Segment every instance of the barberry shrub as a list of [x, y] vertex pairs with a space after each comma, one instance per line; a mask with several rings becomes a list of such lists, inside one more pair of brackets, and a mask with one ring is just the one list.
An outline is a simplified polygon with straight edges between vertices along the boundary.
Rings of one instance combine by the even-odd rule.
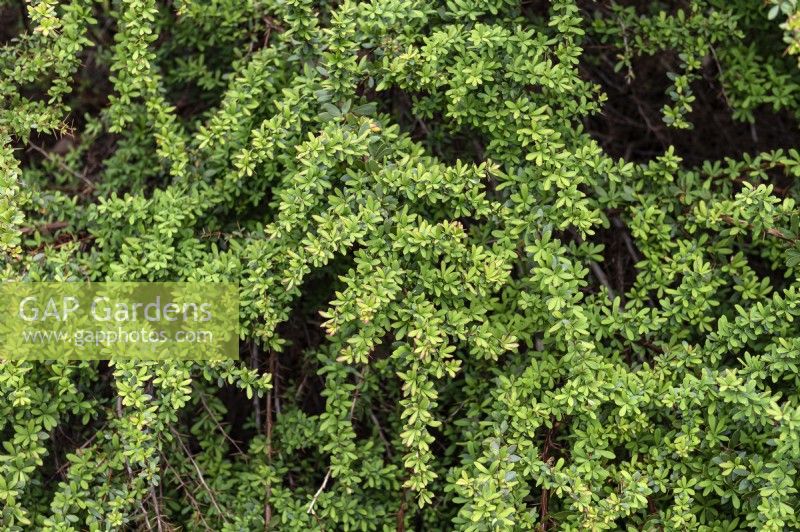
[[451, 0], [174, 0], [0, 0], [0, 248], [4, 281], [233, 281], [240, 285], [240, 360], [223, 362], [133, 361], [4, 361], [0, 367], [0, 522], [3, 530], [688, 530], [798, 530], [800, 438], [800, 219], [798, 207], [800, 88], [795, 0], [689, 0], [682, 2]]

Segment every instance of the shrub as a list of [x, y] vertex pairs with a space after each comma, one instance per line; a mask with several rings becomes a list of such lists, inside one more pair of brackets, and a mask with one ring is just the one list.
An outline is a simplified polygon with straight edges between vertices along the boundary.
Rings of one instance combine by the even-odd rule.
[[798, 209], [800, 74], [794, 57], [795, 1], [696, 0], [640, 6], [592, 1], [255, 0], [2, 1], [0, 5], [0, 240], [4, 280], [228, 280], [241, 283], [241, 360], [225, 362], [4, 362], [0, 368], [0, 519], [4, 530], [411, 530], [780, 530], [800, 528], [797, 467], [800, 456], [800, 329], [800, 219]]

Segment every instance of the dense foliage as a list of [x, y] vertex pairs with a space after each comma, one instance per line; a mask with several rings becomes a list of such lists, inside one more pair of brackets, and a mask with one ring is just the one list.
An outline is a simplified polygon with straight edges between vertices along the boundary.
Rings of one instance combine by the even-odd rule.
[[241, 284], [241, 360], [233, 362], [3, 362], [0, 368], [0, 517], [3, 530], [603, 530], [780, 530], [800, 528], [800, 296], [799, 135], [800, 101], [800, 17], [796, 0], [690, 0], [667, 2], [456, 0], [173, 0], [0, 0], [0, 247], [4, 280], [232, 280]]

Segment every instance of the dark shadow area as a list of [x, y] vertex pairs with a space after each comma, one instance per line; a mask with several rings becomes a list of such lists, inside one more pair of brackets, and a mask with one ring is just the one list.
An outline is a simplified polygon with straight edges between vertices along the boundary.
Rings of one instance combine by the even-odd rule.
[[[100, 417], [92, 418], [85, 426], [80, 417], [65, 413], [60, 419], [58, 425], [50, 432], [49, 447], [49, 456], [44, 458], [42, 468], [36, 471], [41, 475], [38, 480], [45, 484], [55, 484], [66, 479], [68, 474], [71, 463], [66, 455], [73, 454], [79, 454], [93, 445], [103, 443], [97, 441], [97, 436], [100, 431], [107, 429], [108, 422]], [[113, 395], [114, 391], [105, 390], [97, 393], [108, 393]]]
[[525, 17], [530, 20], [536, 22], [545, 20], [549, 15], [550, 6], [551, 2], [548, 0], [523, 0], [520, 4], [520, 10]]
[[484, 149], [489, 142], [481, 132], [466, 128], [452, 129], [447, 126], [447, 119], [442, 116], [436, 116], [430, 121], [419, 118], [415, 115], [413, 108], [413, 101], [415, 97], [424, 95], [410, 94], [397, 87], [393, 87], [387, 91], [380, 93], [371, 92], [364, 95], [371, 101], [375, 102], [379, 112], [390, 115], [393, 121], [414, 140], [423, 145], [430, 154], [447, 164], [453, 164], [458, 160], [470, 163], [479, 163], [484, 161]]
[[[58, 421], [56, 427], [49, 431], [51, 437], [45, 442], [48, 447], [48, 455], [44, 457], [43, 467], [36, 471], [40, 475], [39, 480], [46, 484], [55, 484], [65, 479], [68, 472], [70, 463], [67, 454], [79, 454], [81, 450], [86, 449], [97, 443], [98, 432], [107, 428], [110, 420], [101, 414], [109, 410], [99, 409], [85, 424], [80, 416], [70, 413], [63, 413]], [[86, 397], [95, 398], [113, 397], [115, 393], [113, 370], [105, 360], [91, 362], [96, 365], [98, 378], [92, 381], [92, 388], [82, 390]], [[2, 434], [4, 442], [10, 440], [7, 434]]]
[[327, 340], [325, 332], [321, 326], [325, 319], [318, 313], [328, 308], [337, 291], [343, 290], [345, 286], [339, 277], [345, 275], [354, 266], [353, 249], [348, 254], [336, 257], [323, 268], [312, 271], [307, 278], [300, 289], [302, 295], [296, 300], [289, 318], [278, 326], [278, 335], [289, 342], [282, 353], [277, 356], [275, 370], [273, 374], [273, 385], [279, 394], [288, 394], [286, 400], [295, 403], [308, 415], [315, 415], [324, 411], [326, 399], [320, 395], [324, 389], [325, 379], [317, 374], [318, 367], [315, 356], [308, 356], [321, 347]]
[[0, 45], [5, 45], [20, 33], [21, 31], [29, 26], [29, 22], [27, 16], [25, 3], [21, 1], [17, 2], [0, 4]]
[[[109, 104], [108, 96], [114, 92], [108, 67], [99, 60], [97, 48], [89, 47], [80, 54], [80, 66], [72, 77], [72, 85], [75, 89], [70, 98], [70, 113], [63, 117], [63, 130], [46, 134], [33, 131], [28, 139], [14, 139], [14, 146], [22, 167], [28, 167], [32, 164], [47, 159], [56, 160], [80, 146], [84, 141], [80, 134], [87, 125], [86, 116], [98, 117]], [[96, 181], [103, 168], [104, 161], [114, 152], [119, 135], [104, 132], [87, 147], [82, 158], [82, 175], [91, 181]], [[46, 100], [49, 82], [23, 88], [22, 94], [33, 100]]]
[[597, 3], [602, 5], [603, 8], [608, 8], [614, 3], [626, 7], [633, 7], [639, 15], [652, 15], [661, 12], [668, 14], [674, 14], [679, 8], [687, 12], [690, 8], [690, 0], [669, 0], [665, 1], [639, 0], [613, 0], [602, 0]]
[[[604, 260], [598, 264], [604, 271], [608, 278], [609, 283], [617, 295], [623, 295], [633, 287], [638, 274], [634, 265], [642, 258], [635, 246], [636, 246], [627, 229], [618, 218], [612, 218], [612, 224], [608, 229], [601, 227], [595, 229], [595, 235], [590, 239], [596, 243], [604, 244], [603, 256]], [[619, 221], [619, 225], [614, 224], [613, 221]]]
[[[337, 258], [323, 268], [312, 271], [300, 289], [302, 294], [295, 302], [288, 319], [278, 326], [275, 334], [288, 342], [281, 353], [273, 353], [261, 348], [257, 349], [254, 356], [251, 344], [242, 344], [240, 349], [242, 359], [248, 361], [250, 366], [258, 369], [259, 374], [271, 373], [273, 385], [271, 403], [273, 424], [282, 404], [297, 406], [307, 415], [318, 415], [325, 410], [325, 399], [322, 395], [325, 385], [325, 379], [317, 373], [319, 369], [313, 354], [327, 339], [321, 326], [323, 319], [318, 312], [327, 308], [337, 291], [344, 288], [339, 278], [354, 265], [350, 254]], [[252, 423], [247, 423], [254, 411], [253, 399], [247, 398], [244, 390], [231, 386], [224, 386], [217, 395], [227, 409], [224, 421], [230, 428], [230, 435], [244, 449], [256, 434]], [[266, 396], [260, 399], [262, 426], [266, 426], [268, 400]]]
[[726, 157], [739, 158], [745, 153], [754, 153], [797, 146], [800, 142], [800, 126], [795, 118], [784, 112], [775, 112], [763, 106], [755, 110], [755, 124], [734, 121], [723, 90], [717, 78], [718, 70], [715, 61], [706, 61], [701, 78], [690, 85], [696, 98], [688, 118], [694, 127], [688, 131], [669, 127], [662, 120], [662, 107], [671, 102], [666, 92], [670, 84], [667, 73], [678, 69], [678, 60], [673, 52], [638, 58], [632, 62], [633, 79], [626, 79], [627, 71], [615, 72], [611, 51], [606, 47], [588, 45], [581, 67], [583, 77], [600, 85], [609, 97], [601, 113], [585, 120], [586, 129], [610, 155], [637, 162], [645, 162], [658, 156], [671, 144], [689, 167], [710, 160], [719, 160]]

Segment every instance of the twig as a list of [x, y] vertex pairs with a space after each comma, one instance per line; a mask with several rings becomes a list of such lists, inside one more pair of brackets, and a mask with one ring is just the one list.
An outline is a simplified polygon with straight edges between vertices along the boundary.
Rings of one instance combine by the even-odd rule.
[[[769, 235], [791, 243], [796, 243], [798, 239], [789, 237], [776, 228], [767, 228], [763, 231]], [[752, 224], [742, 220], [737, 220], [728, 215], [722, 215], [721, 219], [727, 223], [742, 228], [752, 229]]]
[[[80, 446], [75, 449], [72, 453], [76, 453], [92, 444], [92, 443], [105, 428], [107, 427], [108, 423], [105, 423], [88, 439]], [[57, 469], [55, 473], [51, 479], [58, 475], [60, 475], [71, 465], [68, 460]]]
[[225, 514], [219, 506], [213, 494], [213, 492], [207, 484], [202, 473], [193, 456], [184, 443], [180, 434], [176, 431], [172, 425], [169, 425], [170, 430], [176, 438], [193, 466], [198, 475], [198, 480], [209, 495], [211, 502], [222, 518], [226, 523]]
[[208, 414], [211, 419], [223, 435], [236, 449], [238, 454], [245, 455], [244, 451], [239, 447], [235, 440], [232, 439], [224, 429], [208, 405], [202, 393], [200, 393], [199, 398], [204, 409]]
[[94, 190], [95, 184], [84, 175], [70, 168], [58, 157], [32, 142], [30, 142], [30, 148], [44, 156], [48, 160], [54, 163], [62, 170], [83, 181], [88, 186], [90, 191]]
[[613, 300], [616, 296], [605, 273], [599, 265], [594, 261], [589, 260], [589, 264], [590, 268], [601, 284], [607, 288], [608, 294], [609, 299]]
[[327, 470], [326, 474], [319, 488], [316, 492], [313, 498], [308, 507], [307, 511], [308, 515], [313, 513], [313, 508], [318, 498], [326, 487], [331, 475], [332, 468], [329, 466]]
[[[322, 483], [309, 504], [306, 513], [314, 515], [313, 509], [317, 500], [326, 487], [331, 475], [332, 468], [330, 465], [322, 482]], [[354, 414], [355, 406], [360, 393], [360, 386], [364, 379], [368, 366], [365, 366], [360, 373], [360, 380], [354, 394], [348, 416], [348, 420], [351, 421]]]
[[[272, 426], [273, 394], [276, 393], [273, 381], [273, 388], [268, 391], [266, 405], [266, 435], [267, 443], [266, 447], [267, 455], [267, 461], [271, 466], [272, 460]], [[266, 492], [264, 511], [265, 525], [265, 530], [269, 530], [272, 517], [272, 510], [270, 502], [271, 494], [271, 482], [268, 481]], [[270, 350], [269, 363], [269, 370], [274, 379], [276, 363], [276, 354], [274, 350]]]
[[160, 510], [158, 499], [155, 492], [154, 486], [151, 484], [149, 489], [150, 495], [151, 500], [153, 504], [156, 516], [156, 520], [157, 528], [159, 532], [163, 532], [162, 521], [162, 516]]
[[139, 501], [139, 507], [141, 511], [148, 529], [148, 530], [152, 531], [153, 529], [151, 522], [150, 522], [148, 513], [141, 501]]
[[[260, 399], [257, 394], [253, 394], [253, 400], [255, 419], [256, 432], [260, 434], [262, 430], [262, 424], [260, 403]], [[256, 341], [251, 341], [250, 350], [251, 359], [250, 361], [251, 369], [258, 370], [260, 365], [259, 356], [259, 350]]]
[[627, 67], [626, 80], [627, 83], [630, 84], [635, 76], [632, 69], [631, 60], [632, 56], [628, 40], [627, 29], [624, 23], [621, 18], [618, 18], [622, 31], [623, 42], [625, 50], [624, 57], [624, 61]]
[[640, 262], [641, 260], [626, 226], [624, 222], [619, 217], [615, 216], [612, 218], [612, 222], [615, 228], [619, 229], [628, 252], [634, 262]]
[[541, 528], [543, 532], [548, 530], [547, 529], [549, 521], [548, 512], [548, 505], [549, 491], [547, 488], [543, 488], [541, 492], [540, 501], [541, 523]]
[[371, 410], [369, 412], [370, 418], [375, 425], [378, 431], [379, 436], [382, 441], [385, 445], [386, 451], [390, 459], [394, 456], [393, 455], [390, 442], [389, 442], [384, 433], [377, 417]]
[[[545, 440], [543, 449], [540, 455], [540, 461], [547, 463], [551, 462], [551, 457], [550, 453], [551, 449], [558, 449], [561, 447], [553, 441], [554, 433], [559, 429], [561, 422], [555, 420], [552, 425], [548, 430]], [[540, 498], [541, 530], [546, 531], [551, 520], [548, 516], [549, 493], [549, 489], [543, 487]]]
[[[608, 292], [608, 298], [612, 301], [616, 298], [615, 293], [611, 286], [607, 276], [600, 266], [595, 261], [589, 260], [589, 266], [595, 276], [602, 285], [605, 286]], [[572, 230], [570, 231], [578, 244], [583, 244], [583, 239], [576, 231]]]
[[198, 502], [193, 496], [191, 492], [183, 481], [183, 480], [175, 469], [171, 465], [164, 454], [162, 452], [162, 458], [164, 461], [165, 465], [173, 474], [183, 490], [197, 514], [200, 520], [207, 530], [212, 530], [207, 523], [204, 518]]
[[36, 231], [45, 232], [49, 233], [54, 231], [68, 227], [69, 223], [65, 221], [59, 221], [55, 222], [51, 222], [37, 227], [25, 227], [20, 229], [20, 232], [24, 234], [31, 234]]
[[[709, 46], [710, 50], [718, 71], [721, 78], [724, 74], [722, 67], [718, 59], [715, 48], [714, 46]], [[721, 91], [726, 104], [730, 108], [732, 107], [726, 92], [724, 83], [720, 83]]]
[[406, 503], [408, 488], [404, 488], [402, 502], [401, 500], [400, 506], [396, 514], [396, 532], [405, 532], [405, 521]]

